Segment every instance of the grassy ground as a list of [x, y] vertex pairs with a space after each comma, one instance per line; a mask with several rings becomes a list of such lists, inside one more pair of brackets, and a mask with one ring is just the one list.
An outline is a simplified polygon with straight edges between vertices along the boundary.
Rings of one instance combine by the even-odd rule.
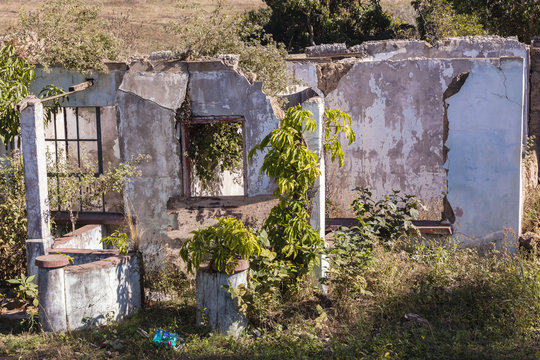
[[[46, 359], [98, 359], [115, 358], [136, 359], [177, 358], [210, 359], [290, 359], [364, 358], [370, 359], [540, 359], [540, 262], [537, 257], [514, 256], [495, 251], [480, 252], [469, 249], [460, 249], [452, 245], [432, 245], [401, 246], [390, 251], [376, 245], [372, 265], [364, 271], [365, 293], [359, 296], [338, 295], [332, 290], [326, 295], [313, 291], [280, 304], [260, 326], [261, 337], [254, 336], [252, 329], [238, 340], [209, 333], [206, 329], [195, 328], [195, 308], [193, 290], [185, 287], [176, 301], [152, 304], [129, 320], [97, 329], [53, 335], [25, 330], [28, 325], [12, 327], [8, 324], [0, 324], [0, 358]], [[154, 347], [149, 339], [137, 334], [139, 328], [152, 333], [158, 326], [177, 333], [186, 340], [181, 351], [173, 351]]]

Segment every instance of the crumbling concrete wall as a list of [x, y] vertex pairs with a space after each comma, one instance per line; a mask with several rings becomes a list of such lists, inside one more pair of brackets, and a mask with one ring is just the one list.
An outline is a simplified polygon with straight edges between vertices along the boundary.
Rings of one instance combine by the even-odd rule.
[[487, 62], [475, 62], [459, 92], [445, 100], [448, 107], [449, 134], [446, 143], [448, 150], [448, 158], [445, 165], [448, 170], [448, 200], [455, 213], [454, 231], [461, 241], [478, 245], [486, 242], [506, 240], [512, 245], [520, 234], [521, 204], [522, 127], [525, 122], [523, 118], [524, 94], [524, 80], [522, 76], [524, 64], [523, 58], [502, 58], [499, 65]]
[[[351, 190], [357, 186], [366, 186], [372, 189], [377, 197], [396, 189], [418, 196], [428, 207], [422, 218], [454, 222], [456, 229], [467, 236], [477, 238], [499, 231], [492, 222], [474, 226], [463, 218], [474, 210], [463, 200], [480, 189], [456, 182], [462, 171], [474, 178], [481, 175], [453, 165], [463, 157], [463, 164], [472, 155], [459, 144], [458, 120], [453, 124], [456, 108], [466, 111], [457, 100], [465, 85], [471, 88], [479, 110], [493, 97], [470, 84], [467, 75], [475, 71], [474, 79], [481, 79], [490, 72], [510, 77], [503, 86], [516, 92], [520, 81], [523, 88], [496, 104], [502, 109], [496, 114], [478, 111], [468, 131], [475, 135], [475, 126], [482, 130], [487, 121], [495, 122], [494, 129], [502, 129], [507, 125], [512, 128], [511, 141], [505, 138], [505, 150], [512, 154], [509, 167], [496, 167], [493, 174], [510, 169], [512, 174], [519, 165], [514, 155], [517, 150], [515, 129], [521, 131], [518, 142], [522, 142], [528, 128], [522, 123], [528, 107], [528, 48], [514, 39], [482, 37], [444, 40], [434, 46], [418, 41], [369, 42], [347, 50], [346, 54], [320, 54], [291, 62], [289, 66], [305, 84], [322, 90], [327, 108], [340, 108], [351, 115], [357, 136], [356, 144], [345, 148], [346, 164], [344, 170], [327, 161], [327, 198], [333, 205], [332, 216], [351, 216], [348, 207], [355, 195]], [[227, 117], [243, 119], [244, 154], [279, 124], [269, 98], [264, 94], [260, 83], [251, 83], [233, 68], [217, 60], [186, 62], [165, 58], [133, 62], [128, 70], [114, 70], [108, 75], [97, 74], [96, 86], [106, 83], [105, 95], [91, 93], [96, 87], [70, 99], [70, 106], [103, 106], [104, 118], [117, 126], [118, 139], [111, 124], [104, 155], [115, 151], [123, 161], [139, 154], [150, 154], [153, 160], [141, 166], [143, 175], [129, 184], [124, 197], [137, 219], [142, 235], [141, 250], [150, 255], [167, 254], [166, 248], [177, 248], [190, 230], [198, 226], [208, 225], [213, 215], [231, 213], [243, 218], [259, 204], [266, 212], [271, 206], [271, 201], [242, 205], [234, 208], [218, 207], [194, 212], [195, 205], [176, 200], [186, 196], [184, 182], [181, 118], [187, 109], [192, 117]], [[244, 194], [248, 197], [270, 195], [275, 186], [259, 172], [264, 155], [259, 153], [251, 164], [244, 158]], [[505, 176], [488, 176], [482, 187], [491, 190], [502, 203], [511, 194], [519, 199], [514, 181]], [[516, 227], [515, 214], [505, 217], [498, 212], [498, 226]], [[505, 65], [497, 70], [503, 58], [509, 56], [520, 57], [523, 63], [506, 69], [513, 60], [504, 60]], [[480, 137], [486, 148], [491, 150], [489, 140], [502, 141], [490, 132]], [[521, 95], [523, 99], [520, 106], [521, 118], [513, 104]], [[71, 77], [66, 86], [85, 79]], [[55, 83], [43, 74], [43, 83]], [[488, 213], [491, 208], [473, 208]], [[505, 186], [505, 191], [500, 191], [498, 181]], [[64, 77], [73, 76], [68, 72], [62, 72]]]
[[[184, 62], [178, 61], [157, 61], [157, 62], [133, 64], [125, 76], [116, 96], [121, 154], [124, 161], [138, 154], [148, 154], [153, 157], [150, 162], [142, 165], [142, 177], [134, 179], [128, 186], [125, 193], [126, 201], [133, 209], [142, 233], [141, 245], [145, 253], [159, 259], [153, 263], [160, 263], [159, 256], [168, 254], [168, 249], [176, 249], [194, 227], [213, 221], [210, 214], [193, 223], [189, 222], [190, 216], [179, 209], [167, 209], [168, 199], [185, 196], [183, 186], [182, 151], [178, 119], [182, 106], [188, 106], [192, 116], [200, 117], [227, 116], [243, 118], [244, 150], [245, 154], [268, 133], [278, 125], [278, 120], [274, 114], [270, 100], [262, 93], [262, 83], [250, 84], [245, 77], [219, 61]], [[251, 164], [244, 157], [245, 196], [268, 195], [273, 187], [268, 178], [259, 174], [263, 156], [257, 155]], [[189, 94], [189, 102], [185, 105], [186, 94]]]
[[[229, 68], [220, 61], [206, 62], [189, 62], [188, 67], [190, 75], [189, 90], [191, 102], [191, 110], [194, 116], [243, 116], [245, 120], [244, 125], [244, 153], [248, 152], [270, 132], [278, 126], [279, 121], [274, 113], [270, 99], [262, 91], [262, 82], [257, 82], [250, 84], [246, 78], [235, 71]], [[264, 154], [258, 153], [250, 164], [244, 157], [245, 170], [245, 196], [265, 195], [271, 193], [274, 187], [269, 178], [260, 174]]]
[[[372, 190], [377, 198], [395, 189], [417, 196], [429, 209], [420, 216], [430, 220], [447, 220], [454, 224], [454, 230], [471, 240], [483, 238], [510, 226], [517, 234], [519, 227], [521, 195], [520, 190], [520, 176], [515, 170], [520, 168], [521, 160], [515, 157], [527, 135], [526, 117], [528, 112], [528, 47], [512, 38], [484, 37], [447, 39], [433, 45], [418, 41], [396, 41], [370, 42], [329, 54], [315, 49], [304, 59], [295, 59], [289, 66], [300, 80], [309, 85], [318, 87], [326, 96], [325, 103], [328, 108], [339, 108], [351, 115], [357, 139], [355, 144], [345, 149], [345, 168], [341, 169], [327, 160], [327, 199], [331, 201], [330, 215], [336, 217], [353, 215], [348, 208], [355, 195], [352, 189], [364, 185]], [[498, 73], [510, 76], [505, 85], [519, 103], [517, 111], [512, 101], [500, 102], [493, 106], [500, 109], [497, 113], [480, 111], [494, 101], [489, 94], [475, 93], [476, 105], [475, 118], [469, 117], [469, 126], [459, 130], [453, 126], [447, 110], [451, 106], [444, 100], [461, 91], [461, 86], [468, 81], [467, 76], [474, 66], [496, 67], [507, 56], [520, 58], [521, 64], [508, 73], [502, 69]], [[449, 161], [448, 139], [455, 141], [463, 131], [473, 136], [486, 123], [493, 122], [494, 128], [510, 126], [512, 141], [501, 141], [499, 152], [504, 152], [510, 163], [499, 167], [488, 158], [474, 157], [466, 146], [455, 146], [451, 149], [454, 166]], [[468, 215], [465, 222], [461, 216], [463, 209], [458, 203], [467, 198], [476, 200], [475, 212], [491, 213], [491, 209], [477, 197], [484, 191], [491, 191], [491, 198], [499, 205], [496, 220], [475, 223], [475, 215]], [[488, 163], [497, 177], [487, 173], [482, 181], [455, 164], [458, 158], [464, 164], [472, 157], [481, 163], [471, 165], [485, 172]], [[464, 174], [477, 180], [483, 188], [450, 185], [450, 179], [463, 178]], [[513, 196], [510, 215], [504, 213], [507, 196]], [[493, 133], [487, 131], [478, 138], [486, 137], [492, 141], [500, 141]], [[453, 105], [464, 112], [471, 110], [461, 105]], [[482, 149], [492, 149], [485, 139]], [[510, 176], [498, 174], [510, 170]], [[487, 85], [493, 80], [485, 79]]]
[[186, 95], [188, 80], [187, 68], [181, 64], [177, 64], [168, 71], [163, 69], [147, 71], [146, 64], [135, 64], [125, 76], [116, 96], [116, 103], [121, 155], [124, 161], [141, 154], [151, 155], [151, 160], [140, 165], [142, 176], [134, 179], [127, 185], [124, 194], [125, 202], [132, 210], [132, 214], [137, 218], [137, 225], [141, 232], [141, 249], [146, 255], [158, 257], [167, 253], [163, 249], [168, 240], [165, 233], [169, 226], [174, 226], [174, 220], [167, 215], [167, 202], [170, 197], [182, 195], [181, 153], [179, 140], [176, 136], [176, 109], [180, 107]]
[[[166, 256], [169, 248], [177, 248], [189, 232], [179, 236], [179, 219], [187, 230], [212, 221], [212, 211], [204, 216], [197, 215], [194, 223], [183, 221], [192, 218], [183, 209], [167, 209], [168, 199], [184, 196], [184, 175], [182, 167], [182, 151], [180, 121], [181, 113], [189, 106], [189, 116], [204, 117], [237, 117], [243, 119], [244, 157], [244, 195], [248, 197], [271, 194], [274, 186], [267, 177], [259, 174], [264, 154], [257, 154], [251, 164], [247, 160], [247, 152], [268, 133], [278, 126], [279, 121], [274, 112], [271, 101], [262, 91], [262, 83], [256, 82], [252, 84], [232, 66], [227, 66], [220, 60], [208, 61], [184, 62], [165, 56], [150, 56], [136, 61], [128, 66], [110, 65], [109, 73], [83, 75], [62, 69], [53, 68], [48, 72], [38, 69], [38, 79], [32, 88], [37, 92], [43, 85], [53, 83], [66, 89], [70, 86], [90, 78], [94, 79], [94, 86], [83, 92], [70, 96], [64, 106], [79, 107], [81, 122], [81, 136], [94, 136], [92, 126], [86, 126], [84, 114], [100, 106], [104, 163], [118, 164], [140, 154], [149, 154], [152, 160], [141, 165], [142, 176], [131, 181], [124, 192], [124, 205], [129, 207], [137, 221], [143, 252], [153, 258], [154, 265], [161, 263], [160, 256]], [[94, 159], [96, 150], [92, 148], [85, 153]], [[121, 206], [114, 206], [107, 211], [119, 211]], [[48, 128], [51, 138], [55, 129]], [[114, 203], [114, 199], [106, 198], [108, 203]], [[188, 93], [190, 101], [185, 101]]]

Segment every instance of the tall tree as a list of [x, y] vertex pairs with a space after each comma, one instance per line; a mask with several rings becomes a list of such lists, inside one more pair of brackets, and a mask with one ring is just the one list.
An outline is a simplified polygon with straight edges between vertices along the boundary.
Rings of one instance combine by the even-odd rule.
[[383, 10], [378, 0], [264, 0], [272, 12], [265, 26], [265, 30], [273, 35], [274, 39], [285, 44], [289, 50], [301, 50], [307, 46], [323, 43], [344, 42], [350, 45], [357, 44], [367, 40], [394, 38], [402, 25], [400, 22], [393, 19], [391, 15]]

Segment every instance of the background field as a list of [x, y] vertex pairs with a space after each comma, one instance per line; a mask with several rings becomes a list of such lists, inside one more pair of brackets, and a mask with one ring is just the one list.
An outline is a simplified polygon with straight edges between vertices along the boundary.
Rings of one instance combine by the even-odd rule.
[[[147, 53], [155, 50], [174, 47], [174, 37], [167, 33], [165, 25], [176, 20], [189, 11], [196, 9], [210, 10], [216, 5], [216, 0], [118, 0], [114, 1], [103, 1], [103, 14], [128, 33], [133, 40], [132, 47], [134, 53]], [[0, 34], [8, 33], [12, 26], [16, 25], [19, 16], [19, 12], [36, 10], [46, 1], [42, 0], [0, 0]], [[408, 22], [414, 22], [414, 11], [410, 4], [410, 0], [381, 0], [383, 7], [394, 15]], [[260, 0], [224, 0], [224, 8], [227, 12], [235, 13], [258, 8], [264, 6], [264, 2]], [[181, 9], [178, 4], [187, 4], [187, 8]], [[97, 1], [90, 1], [94, 3], [100, 3]]]

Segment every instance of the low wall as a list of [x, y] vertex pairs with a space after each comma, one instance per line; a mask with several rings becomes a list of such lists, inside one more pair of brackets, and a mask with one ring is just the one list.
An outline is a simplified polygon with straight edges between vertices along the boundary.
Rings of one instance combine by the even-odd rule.
[[98, 326], [127, 317], [143, 305], [142, 270], [142, 261], [137, 252], [130, 252], [123, 257], [116, 249], [88, 249], [89, 246], [101, 247], [101, 225], [87, 225], [64, 237], [56, 239], [54, 248], [49, 250], [47, 255], [37, 257], [34, 262], [39, 269], [38, 284], [40, 308], [40, 321], [45, 331], [59, 331], [78, 330], [88, 327]]
[[53, 249], [60, 248], [83, 249], [101, 249], [104, 247], [100, 242], [103, 236], [103, 232], [102, 225], [86, 225], [82, 227], [59, 238], [56, 238], [53, 245]]

